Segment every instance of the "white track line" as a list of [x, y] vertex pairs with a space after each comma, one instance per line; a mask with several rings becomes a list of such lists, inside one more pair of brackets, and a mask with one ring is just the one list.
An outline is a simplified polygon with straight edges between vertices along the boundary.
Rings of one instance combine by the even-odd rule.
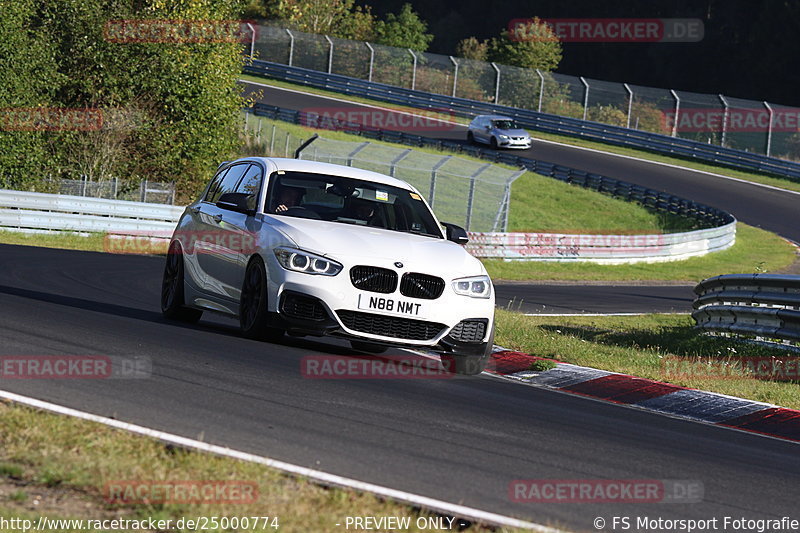
[[322, 484], [339, 486], [372, 493], [382, 497], [417, 506], [450, 516], [465, 518], [489, 524], [529, 529], [543, 533], [558, 533], [562, 531], [550, 527], [427, 497], [336, 475], [256, 455], [202, 442], [192, 439], [100, 416], [44, 401], [0, 390], [0, 398], [24, 405], [106, 425], [115, 428], [153, 438], [179, 446], [264, 465], [271, 468], [312, 479]]
[[[604, 151], [599, 149], [584, 147], [556, 141], [534, 138], [535, 142], [544, 143], [597, 153], [610, 156], [663, 166], [711, 176], [777, 191], [796, 195], [800, 195], [800, 192], [729, 176], [670, 163], [663, 162], [627, 155]], [[350, 100], [317, 94], [299, 90], [286, 88], [247, 80], [238, 79], [243, 83], [311, 96], [366, 107], [414, 116], [418, 116], [413, 113]], [[425, 116], [426, 120], [431, 120], [464, 127], [466, 128], [466, 124]]]
[[670, 316], [677, 315], [687, 315], [692, 314], [687, 312], [623, 312], [619, 313], [525, 313], [524, 316], [541, 317], [621, 317], [653, 315], [666, 315]]

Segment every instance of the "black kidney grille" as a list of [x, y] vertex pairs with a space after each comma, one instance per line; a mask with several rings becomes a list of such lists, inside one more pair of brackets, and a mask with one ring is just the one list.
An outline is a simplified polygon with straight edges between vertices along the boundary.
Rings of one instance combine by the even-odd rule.
[[464, 320], [460, 322], [453, 328], [449, 334], [450, 337], [464, 343], [475, 343], [480, 342], [484, 339], [487, 324], [487, 320], [483, 319], [479, 319], [477, 320]]
[[400, 292], [405, 296], [423, 299], [435, 299], [441, 296], [445, 286], [445, 282], [442, 278], [420, 273], [407, 273], [403, 275], [400, 285]]
[[355, 331], [400, 339], [417, 340], [431, 340], [441, 333], [446, 326], [442, 324], [418, 320], [345, 310], [339, 310], [337, 313], [343, 324], [348, 328]]
[[281, 304], [281, 312], [290, 317], [302, 319], [308, 319], [316, 321], [320, 321], [324, 319], [328, 316], [323, 304], [317, 299], [312, 297], [289, 293], [284, 293]]
[[395, 271], [379, 267], [359, 265], [350, 269], [350, 278], [353, 286], [359, 289], [372, 292], [385, 293], [392, 293], [397, 289], [398, 277]]

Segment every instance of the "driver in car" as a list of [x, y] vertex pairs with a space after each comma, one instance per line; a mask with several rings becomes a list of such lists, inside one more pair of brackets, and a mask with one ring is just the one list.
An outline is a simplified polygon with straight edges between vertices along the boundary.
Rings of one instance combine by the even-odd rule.
[[277, 199], [276, 203], [277, 205], [274, 210], [275, 213], [279, 213], [286, 212], [289, 208], [294, 207], [299, 205], [305, 192], [303, 189], [295, 187], [285, 186], [281, 186], [277, 193]]

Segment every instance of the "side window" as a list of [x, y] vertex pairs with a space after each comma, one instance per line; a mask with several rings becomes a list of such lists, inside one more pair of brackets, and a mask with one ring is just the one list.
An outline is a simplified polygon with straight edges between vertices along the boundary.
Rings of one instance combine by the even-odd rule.
[[206, 201], [212, 203], [216, 203], [221, 195], [225, 193], [234, 192], [237, 184], [248, 167], [247, 163], [232, 166], [224, 175], [217, 186], [210, 188], [205, 200]]
[[209, 199], [214, 196], [219, 188], [221, 183], [224, 178], [230, 167], [229, 167], [224, 170], [217, 173], [212, 179], [207, 192], [204, 198], [204, 201], [210, 201]]
[[248, 208], [255, 210], [257, 206], [258, 199], [262, 177], [262, 169], [257, 165], [253, 164], [249, 168], [237, 186], [235, 192], [240, 193], [248, 194], [247, 202]]

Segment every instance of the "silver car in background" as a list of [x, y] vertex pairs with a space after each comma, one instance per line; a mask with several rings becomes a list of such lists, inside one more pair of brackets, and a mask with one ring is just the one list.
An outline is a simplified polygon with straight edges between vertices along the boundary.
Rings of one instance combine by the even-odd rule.
[[508, 148], [527, 149], [531, 147], [531, 138], [528, 132], [518, 126], [512, 118], [498, 115], [479, 115], [469, 124], [467, 138], [468, 142], [473, 143], [477, 142], [487, 144], [493, 149]]

